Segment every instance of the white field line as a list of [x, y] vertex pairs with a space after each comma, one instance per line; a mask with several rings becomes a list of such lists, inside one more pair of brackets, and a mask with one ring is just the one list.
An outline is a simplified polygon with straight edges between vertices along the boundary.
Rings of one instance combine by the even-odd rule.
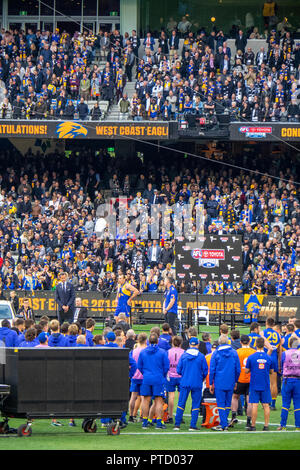
[[[270, 421], [269, 426], [280, 426], [280, 423], [271, 423]], [[240, 419], [239, 417], [237, 418], [240, 424], [240, 422], [242, 423], [246, 423], [246, 420], [242, 419]], [[293, 425], [286, 425], [286, 428], [290, 427], [291, 428], [295, 428], [295, 426]], [[191, 418], [191, 415], [187, 414], [182, 415], [185, 417], [187, 417]], [[264, 422], [256, 421], [256, 424], [263, 424], [264, 426]]]
[[172, 435], [170, 436], [177, 435], [177, 436], [184, 435], [191, 435], [189, 436], [196, 435], [219, 435], [226, 436], [224, 435], [243, 434], [247, 433], [254, 434], [262, 434], [266, 435], [270, 434], [276, 434], [280, 435], [288, 433], [294, 433], [299, 431], [271, 431], [228, 431], [230, 432], [224, 431], [216, 431], [210, 430], [212, 431], [202, 431], [198, 432], [194, 431], [178, 431], [170, 432], [166, 431], [164, 432], [160, 431], [154, 432], [143, 431], [139, 432], [131, 432], [121, 433], [119, 437], [121, 436], [134, 435], [162, 435], [167, 436]]

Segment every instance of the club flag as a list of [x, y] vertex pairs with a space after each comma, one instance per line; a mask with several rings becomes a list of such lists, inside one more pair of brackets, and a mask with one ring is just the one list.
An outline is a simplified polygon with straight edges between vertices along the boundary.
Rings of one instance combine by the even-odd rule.
[[[244, 296], [244, 323], [249, 323], [253, 321], [257, 321], [263, 302], [264, 295], [246, 294]], [[251, 319], [251, 314], [252, 316], [252, 320]]]

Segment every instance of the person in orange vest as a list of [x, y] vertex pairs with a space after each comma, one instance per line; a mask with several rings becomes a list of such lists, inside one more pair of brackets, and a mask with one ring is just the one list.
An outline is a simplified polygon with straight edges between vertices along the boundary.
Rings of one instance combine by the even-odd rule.
[[231, 406], [232, 414], [232, 418], [229, 424], [229, 428], [235, 426], [233, 425], [238, 423], [237, 417], [238, 405], [238, 401], [241, 395], [245, 396], [247, 403], [247, 421], [246, 428], [248, 429], [251, 425], [251, 418], [252, 408], [250, 404], [248, 403], [249, 399], [249, 395], [250, 373], [246, 373], [245, 370], [246, 364], [248, 357], [256, 352], [256, 350], [250, 347], [250, 337], [247, 335], [242, 335], [240, 340], [242, 347], [236, 350], [239, 357], [241, 369], [241, 372], [233, 394]]

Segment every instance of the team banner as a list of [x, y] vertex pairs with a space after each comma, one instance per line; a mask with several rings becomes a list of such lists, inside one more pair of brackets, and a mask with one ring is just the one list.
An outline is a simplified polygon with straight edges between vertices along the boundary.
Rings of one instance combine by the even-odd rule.
[[[179, 299], [178, 304], [183, 314], [189, 309], [195, 309], [200, 306], [204, 306], [208, 308], [211, 315], [216, 315], [223, 314], [224, 309], [228, 312], [234, 312], [238, 315], [244, 315], [245, 309], [245, 305], [248, 305], [247, 311], [253, 315], [256, 303], [260, 305], [258, 315], [258, 320], [263, 319], [269, 316], [275, 317], [277, 307], [276, 296], [255, 296], [259, 299], [263, 297], [262, 303], [253, 300], [253, 296], [235, 295], [225, 295], [225, 304], [223, 295], [198, 295], [198, 300], [195, 294], [179, 294]], [[102, 318], [114, 313], [116, 308], [116, 295], [112, 294], [105, 298], [101, 292], [77, 292], [76, 295], [82, 299], [82, 304], [87, 307], [89, 316], [97, 318]], [[34, 291], [33, 296], [30, 292], [20, 291], [16, 291], [21, 306], [25, 297], [29, 299], [30, 306], [34, 311], [36, 317], [47, 315], [52, 318], [57, 316], [57, 308], [54, 291]], [[164, 300], [163, 294], [157, 293], [145, 293], [135, 298], [132, 303], [133, 311], [135, 316], [140, 313], [144, 314], [146, 318], [159, 319], [163, 319], [162, 309]], [[285, 319], [296, 316], [300, 319], [300, 297], [279, 297], [278, 301], [279, 315], [280, 319]]]
[[243, 141], [256, 140], [277, 142], [282, 140], [289, 141], [300, 141], [300, 124], [296, 123], [290, 123], [272, 122], [268, 123], [244, 122], [234, 122], [229, 124], [230, 136], [230, 140], [237, 141]]
[[245, 294], [244, 299], [244, 312], [245, 310], [244, 319], [244, 323], [249, 323], [252, 321], [257, 321], [263, 304], [264, 296], [265, 295], [253, 295]]
[[196, 239], [191, 241], [183, 237], [177, 237], [175, 244], [176, 273], [179, 281], [184, 280], [194, 281], [192, 280], [238, 282], [242, 280], [243, 271], [242, 266], [242, 243], [241, 236], [231, 235], [220, 235], [211, 234], [207, 235], [198, 235]]
[[147, 121], [135, 122], [77, 121], [20, 120], [10, 121], [0, 120], [0, 137], [13, 138], [29, 138], [60, 139], [99, 139], [135, 137], [139, 139], [149, 140], [153, 139], [160, 140], [176, 137], [176, 123]]
[[[115, 313], [117, 304], [116, 299], [116, 293], [105, 297], [99, 292], [77, 292], [76, 297], [82, 298], [82, 305], [88, 308], [89, 314], [94, 317], [104, 317]], [[54, 318], [57, 314], [57, 305], [55, 301], [55, 291], [34, 291], [33, 296], [30, 292], [20, 291], [16, 291], [21, 306], [25, 297], [28, 298], [31, 306], [36, 316], [47, 315]], [[162, 312], [164, 300], [163, 294], [157, 293], [145, 293], [135, 298], [132, 304], [132, 310], [136, 316], [141, 313], [156, 320], [164, 317]], [[223, 297], [219, 295], [214, 296], [206, 295], [198, 295], [198, 306], [206, 306], [214, 315], [224, 311]], [[179, 294], [178, 306], [182, 313], [187, 312], [187, 309], [197, 309], [197, 300], [196, 295], [188, 294]], [[244, 304], [242, 295], [226, 295], [226, 309], [229, 311], [243, 312]]]

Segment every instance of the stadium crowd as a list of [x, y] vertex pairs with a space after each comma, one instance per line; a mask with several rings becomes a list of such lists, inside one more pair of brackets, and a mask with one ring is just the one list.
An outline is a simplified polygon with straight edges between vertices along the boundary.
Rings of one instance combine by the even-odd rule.
[[247, 44], [248, 38], [245, 32], [238, 30], [235, 41], [236, 53], [232, 52], [224, 32], [212, 30], [210, 34], [200, 30], [197, 34], [190, 32], [185, 35], [182, 51], [179, 55], [179, 37], [175, 29], [167, 39], [164, 32], [159, 39], [159, 46], [156, 52], [145, 44], [145, 52], [137, 68], [136, 96], [134, 98], [142, 107], [144, 114], [152, 119], [172, 119], [190, 114], [207, 117], [227, 113], [232, 121], [282, 121], [299, 122], [299, 74], [300, 44], [294, 41], [290, 32], [286, 31], [282, 36], [273, 28], [267, 37], [267, 46], [255, 54]]
[[[66, 272], [76, 291], [99, 291], [106, 295], [117, 292], [117, 275], [122, 271], [140, 292], [164, 292], [164, 279], [171, 273], [175, 278], [174, 253], [174, 227], [171, 222], [169, 233], [160, 232], [156, 241], [147, 236], [151, 228], [150, 205], [164, 204], [183, 208], [188, 202], [194, 209], [198, 204], [204, 208], [204, 233], [224, 234], [228, 233], [241, 235], [243, 248], [241, 260], [243, 264], [243, 280], [238, 283], [211, 283], [180, 282], [177, 286], [179, 292], [196, 292], [196, 288], [203, 294], [242, 293], [289, 295], [299, 295], [299, 192], [292, 171], [279, 162], [278, 179], [258, 174], [252, 176], [240, 170], [217, 166], [214, 171], [198, 160], [177, 158], [174, 154], [161, 156], [159, 163], [151, 159], [143, 163], [138, 156], [127, 159], [114, 158], [104, 149], [97, 151], [82, 149], [68, 153], [68, 157], [55, 153], [33, 156], [30, 150], [23, 156], [15, 149], [0, 153], [0, 255], [1, 290], [52, 290], [56, 288], [60, 273]], [[131, 210], [127, 220], [128, 224], [137, 217], [139, 208], [147, 208], [149, 217], [140, 223], [138, 234], [116, 232], [116, 239], [98, 238], [96, 231], [97, 209], [106, 202], [117, 216], [121, 201], [125, 197]], [[256, 169], [262, 168], [263, 160], [251, 156], [249, 162]], [[270, 161], [269, 171], [274, 162]], [[9, 161], [15, 162], [9, 167]]]
[[[87, 102], [101, 100], [119, 103], [121, 113], [136, 120], [178, 119], [190, 113], [200, 116], [211, 116], [228, 113], [231, 120], [299, 122], [300, 46], [288, 28], [281, 33], [272, 28], [267, 38], [267, 46], [255, 54], [247, 44], [248, 36], [243, 30], [236, 31], [235, 54], [228, 45], [226, 36], [222, 30], [190, 32], [187, 28], [184, 33], [176, 28], [167, 32], [163, 29], [155, 45], [154, 37], [148, 32], [142, 43], [136, 32], [125, 33], [123, 37], [117, 29], [109, 33], [100, 31], [97, 36], [90, 32], [76, 33], [72, 36], [66, 32], [34, 31], [0, 30], [0, 86], [1, 94], [0, 117], [18, 119], [101, 119], [101, 111], [96, 103], [91, 109]], [[132, 81], [135, 75], [137, 93], [129, 100], [124, 90], [127, 81]], [[99, 64], [98, 56], [106, 63], [102, 68]]]

